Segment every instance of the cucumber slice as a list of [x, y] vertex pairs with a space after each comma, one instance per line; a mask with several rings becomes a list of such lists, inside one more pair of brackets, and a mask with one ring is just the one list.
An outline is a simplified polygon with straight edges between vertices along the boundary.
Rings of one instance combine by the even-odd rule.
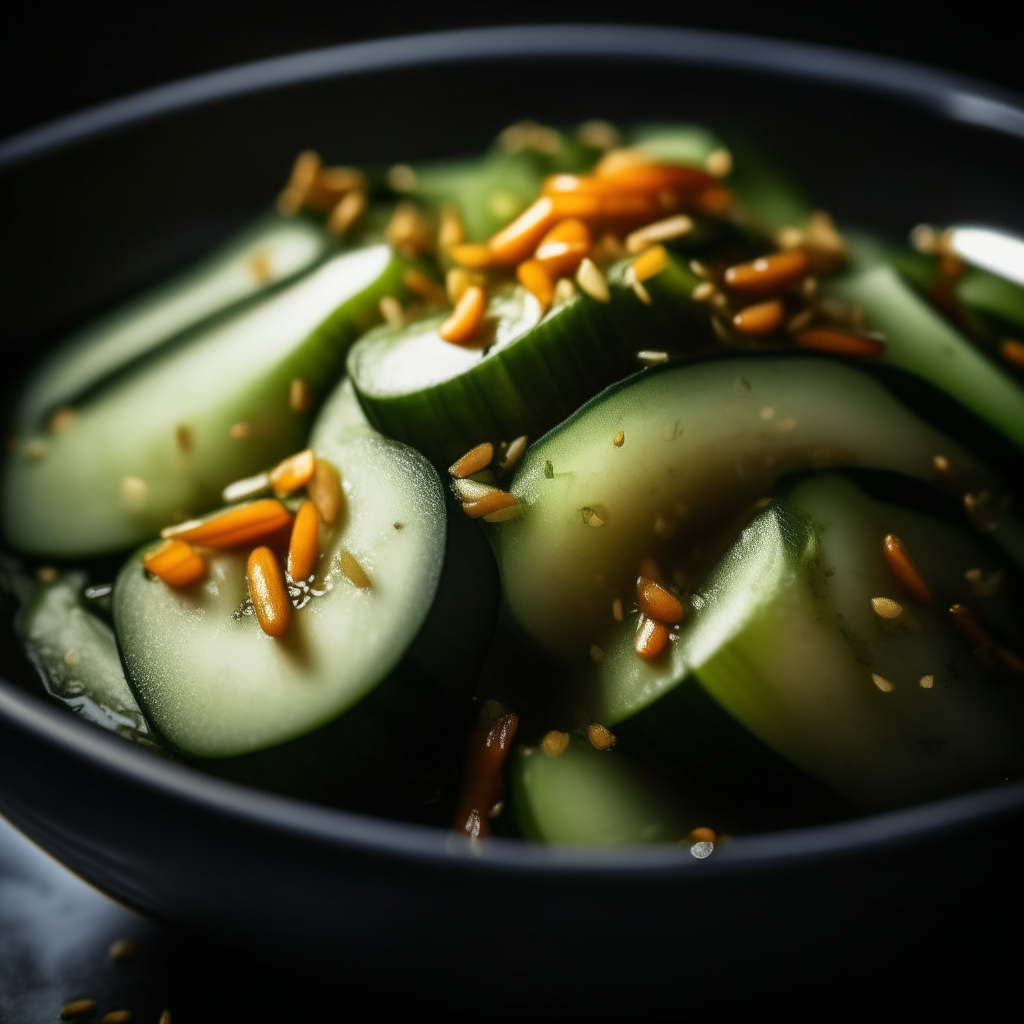
[[885, 362], [914, 374], [940, 389], [1004, 435], [1020, 450], [1024, 450], [1024, 388], [965, 339], [903, 281], [895, 270], [887, 266], [878, 266], [828, 282], [824, 290], [862, 308], [868, 326], [881, 331], [886, 339]]
[[271, 213], [226, 243], [196, 265], [142, 295], [75, 335], [43, 364], [21, 397], [15, 419], [23, 429], [43, 422], [56, 408], [73, 404], [111, 375], [206, 319], [307, 271], [327, 253], [333, 242], [321, 224], [305, 217], [287, 218]]
[[[871, 499], [846, 478], [835, 474], [799, 484], [783, 502], [766, 509], [698, 595], [702, 608], [679, 638], [685, 646], [689, 629], [706, 636], [690, 660], [702, 685], [729, 713], [779, 753], [865, 811], [894, 807], [948, 795], [1021, 773], [1024, 757], [1020, 741], [1024, 717], [1024, 694], [1014, 680], [1001, 680], [997, 661], [985, 665], [954, 630], [947, 608], [958, 601], [972, 605], [996, 634], [1019, 645], [1021, 608], [1002, 592], [988, 597], [972, 596], [963, 574], [972, 568], [999, 569], [986, 547], [970, 534], [917, 511]], [[874, 612], [871, 599], [900, 597], [882, 554], [881, 538], [892, 531], [906, 543], [932, 592], [932, 602], [922, 606], [903, 600], [903, 614], [889, 620]]]
[[729, 149], [720, 137], [703, 126], [695, 124], [649, 124], [632, 127], [627, 133], [627, 144], [632, 148], [638, 149], [657, 161], [687, 165], [705, 169], [710, 156], [716, 152]]
[[[677, 683], [686, 672], [683, 664], [641, 664], [630, 649], [626, 668], [613, 655], [617, 625], [612, 616], [613, 598], [631, 606], [638, 567], [645, 556], [654, 556], [670, 581], [677, 570], [684, 589], [699, 578], [740, 531], [729, 521], [751, 503], [767, 495], [780, 475], [800, 469], [847, 465], [893, 470], [927, 482], [934, 478], [933, 458], [940, 453], [952, 461], [967, 489], [991, 485], [992, 477], [965, 448], [919, 419], [864, 370], [829, 360], [777, 355], [770, 359], [730, 359], [647, 370], [605, 391], [528, 449], [509, 488], [523, 508], [521, 517], [486, 527], [497, 557], [505, 604], [517, 624], [541, 647], [565, 663], [590, 666], [592, 644], [604, 652], [605, 660], [588, 671], [617, 680], [624, 671], [634, 680], [621, 688], [637, 693], [621, 707], [601, 704], [596, 720], [609, 724]], [[1001, 522], [993, 536], [1015, 536]]]
[[401, 328], [382, 327], [361, 339], [351, 350], [347, 366], [369, 420], [383, 432], [416, 447], [438, 464], [446, 465], [481, 441], [508, 439], [524, 434], [534, 438], [573, 412], [586, 399], [636, 368], [637, 349], [665, 347], [695, 349], [714, 346], [707, 307], [689, 298], [699, 280], [684, 262], [671, 258], [665, 270], [645, 284], [653, 301], [646, 306], [625, 282], [628, 260], [614, 266], [608, 275], [612, 301], [604, 304], [580, 292], [542, 317], [539, 303], [521, 287], [490, 300], [486, 327], [476, 348], [447, 344], [437, 333], [444, 313]]
[[[422, 628], [437, 589], [445, 559], [445, 497], [434, 469], [416, 452], [359, 424], [353, 394], [346, 388], [328, 405], [311, 441], [317, 455], [340, 468], [345, 492], [347, 515], [326, 541], [313, 585], [294, 599], [298, 607], [286, 640], [275, 640], [262, 633], [254, 616], [246, 613], [245, 551], [211, 552], [208, 579], [186, 591], [176, 591], [145, 575], [139, 552], [126, 563], [115, 584], [113, 614], [129, 680], [152, 725], [175, 749], [196, 758], [230, 758], [286, 743], [322, 727], [362, 700], [389, 675]], [[361, 589], [348, 581], [341, 567], [342, 552], [350, 553], [370, 577], [372, 586]]]
[[87, 575], [81, 572], [65, 572], [51, 584], [39, 586], [22, 613], [19, 626], [28, 656], [37, 668], [47, 692], [83, 717], [126, 738], [148, 745], [153, 745], [148, 724], [125, 679], [113, 631], [108, 624], [89, 610], [81, 598]]
[[78, 557], [118, 551], [149, 538], [170, 522], [217, 506], [225, 484], [260, 471], [304, 445], [311, 413], [291, 409], [292, 381], [302, 381], [312, 396], [325, 393], [340, 372], [348, 343], [379, 319], [378, 302], [383, 295], [404, 295], [403, 262], [384, 244], [334, 258], [306, 277], [259, 303], [202, 329], [187, 341], [113, 382], [81, 406], [67, 429], [41, 436], [22, 435], [6, 467], [3, 500], [4, 525], [11, 543], [20, 550], [57, 557]]
[[626, 757], [611, 751], [599, 752], [574, 737], [564, 752], [552, 758], [537, 748], [519, 749], [513, 759], [511, 769], [513, 802], [519, 827], [527, 839], [551, 843], [598, 846], [676, 841], [685, 836], [696, 823], [695, 816], [664, 792], [654, 780]]

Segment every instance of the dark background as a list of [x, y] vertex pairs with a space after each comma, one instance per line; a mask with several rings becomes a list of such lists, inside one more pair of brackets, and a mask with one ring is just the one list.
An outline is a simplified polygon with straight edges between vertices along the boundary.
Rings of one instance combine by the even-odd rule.
[[933, 65], [1024, 92], [1024, 70], [1018, 38], [1008, 23], [1009, 6], [981, 0], [953, 7], [872, 0], [811, 5], [786, 3], [679, 3], [663, 8], [656, 5], [619, 5], [609, 14], [596, 5], [556, 3], [400, 4], [394, 2], [321, 4], [291, 1], [241, 7], [191, 3], [131, 5], [78, 4], [73, 7], [23, 3], [5, 15], [0, 52], [3, 98], [0, 108], [0, 138], [123, 94], [225, 66], [300, 50], [383, 36], [475, 25], [568, 21], [645, 22], [772, 36], [867, 51]]

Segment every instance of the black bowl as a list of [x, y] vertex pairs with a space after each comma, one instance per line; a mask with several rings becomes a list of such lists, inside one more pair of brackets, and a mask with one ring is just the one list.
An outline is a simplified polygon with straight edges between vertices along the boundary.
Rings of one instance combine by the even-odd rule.
[[[872, 992], [883, 982], [956, 976], [1003, 963], [997, 924], [1020, 906], [1016, 876], [1024, 847], [1024, 784], [1019, 782], [913, 809], [824, 827], [742, 837], [700, 862], [684, 847], [598, 851], [548, 848], [497, 839], [475, 844], [443, 831], [377, 820], [238, 787], [163, 760], [87, 724], [36, 696], [20, 650], [5, 625], [3, 666], [15, 683], [0, 681], [0, 812], [53, 855], [107, 893], [160, 919], [218, 932], [356, 984], [404, 985], [419, 998], [529, 1010], [541, 999], [603, 1009], [656, 993], [722, 1006], [752, 1002], [783, 980], [807, 991], [841, 980]], [[597, 116], [623, 121], [692, 119], [751, 137], [788, 161], [819, 202], [842, 220], [900, 237], [916, 222], [985, 221], [1024, 231], [1024, 100], [942, 73], [866, 56], [719, 34], [648, 28], [547, 26], [455, 32], [339, 47], [227, 70], [145, 93], [42, 127], [1, 144], [5, 350], [10, 379], [70, 326], [202, 251], [268, 202], [299, 148], [315, 147], [332, 162], [388, 162], [478, 152], [508, 122], [528, 116], [562, 124]]]

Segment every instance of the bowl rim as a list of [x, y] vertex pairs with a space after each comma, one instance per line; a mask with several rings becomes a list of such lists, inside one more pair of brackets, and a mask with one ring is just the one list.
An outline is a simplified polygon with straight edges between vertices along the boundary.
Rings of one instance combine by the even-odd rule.
[[[886, 95], [952, 120], [1024, 140], [1024, 96], [952, 73], [893, 59], [816, 45], [712, 31], [646, 26], [561, 24], [476, 28], [402, 36], [312, 50], [235, 66], [150, 89], [64, 117], [0, 141], [0, 172], [75, 144], [210, 103], [325, 79], [487, 59], [635, 59], [750, 72], [846, 87], [854, 91]], [[660, 875], [688, 878], [753, 871], [881, 851], [954, 833], [1024, 810], [1024, 780], [908, 808], [832, 824], [742, 836], [719, 848], [709, 860], [696, 860], [685, 845], [598, 849], [550, 846], [500, 838], [477, 842], [447, 830], [374, 818], [234, 784], [164, 759], [81, 720], [0, 678], [0, 716], [18, 729], [101, 770], [157, 790], [172, 800], [194, 804], [241, 824], [288, 833], [347, 850], [437, 866], [458, 864], [475, 870], [553, 875], [571, 874]]]

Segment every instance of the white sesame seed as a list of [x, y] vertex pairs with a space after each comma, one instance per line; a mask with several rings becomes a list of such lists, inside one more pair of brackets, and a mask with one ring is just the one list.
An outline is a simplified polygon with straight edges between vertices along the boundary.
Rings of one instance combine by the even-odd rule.
[[669, 241], [685, 236], [693, 230], [693, 220], [684, 214], [679, 214], [647, 225], [628, 235], [625, 240], [625, 246], [628, 253], [638, 254], [657, 242]]
[[453, 479], [453, 485], [460, 499], [466, 502], [475, 502], [492, 492], [498, 490], [496, 487], [467, 478]]
[[501, 463], [500, 468], [506, 470], [512, 468], [519, 460], [524, 452], [528, 442], [528, 435], [521, 435], [510, 442], [509, 443], [505, 456]]
[[919, 680], [919, 686], [924, 689], [932, 689], [934, 686], [934, 675], [928, 674], [922, 676]]
[[872, 673], [871, 677], [874, 684], [881, 692], [889, 693], [895, 691], [895, 684], [880, 674]]
[[731, 153], [726, 148], [721, 148], [713, 151], [709, 154], [705, 162], [705, 169], [713, 176], [719, 178], [725, 178], [730, 174], [733, 166], [733, 159]]
[[563, 277], [558, 280], [555, 285], [553, 297], [553, 301], [555, 305], [563, 304], [571, 300], [576, 293], [576, 287], [571, 279]]
[[401, 305], [395, 297], [388, 295], [381, 297], [378, 305], [380, 313], [385, 322], [393, 327], [401, 327], [404, 323], [404, 312]]
[[667, 362], [669, 357], [667, 352], [655, 350], [641, 350], [636, 353], [637, 360], [648, 366], [653, 366]]
[[417, 177], [413, 168], [403, 164], [391, 166], [386, 175], [386, 180], [389, 187], [396, 192], [405, 193], [413, 190], [416, 186]]
[[576, 274], [576, 282], [583, 291], [592, 298], [601, 302], [609, 302], [611, 297], [607, 282], [604, 275], [594, 262], [588, 258], [584, 258], [579, 267]]
[[903, 612], [903, 606], [897, 601], [888, 597], [873, 597], [870, 602], [873, 612], [881, 618], [889, 620], [898, 618]]
[[695, 287], [691, 293], [691, 297], [694, 301], [701, 302], [710, 300], [714, 295], [716, 291], [714, 284], [709, 281], [703, 281]]
[[222, 493], [222, 502], [228, 504], [254, 496], [270, 489], [270, 478], [268, 473], [264, 472], [251, 477], [238, 480], [226, 486]]
[[706, 841], [702, 841], [690, 845], [690, 854], [697, 859], [705, 859], [710, 856], [714, 849], [714, 843]]

